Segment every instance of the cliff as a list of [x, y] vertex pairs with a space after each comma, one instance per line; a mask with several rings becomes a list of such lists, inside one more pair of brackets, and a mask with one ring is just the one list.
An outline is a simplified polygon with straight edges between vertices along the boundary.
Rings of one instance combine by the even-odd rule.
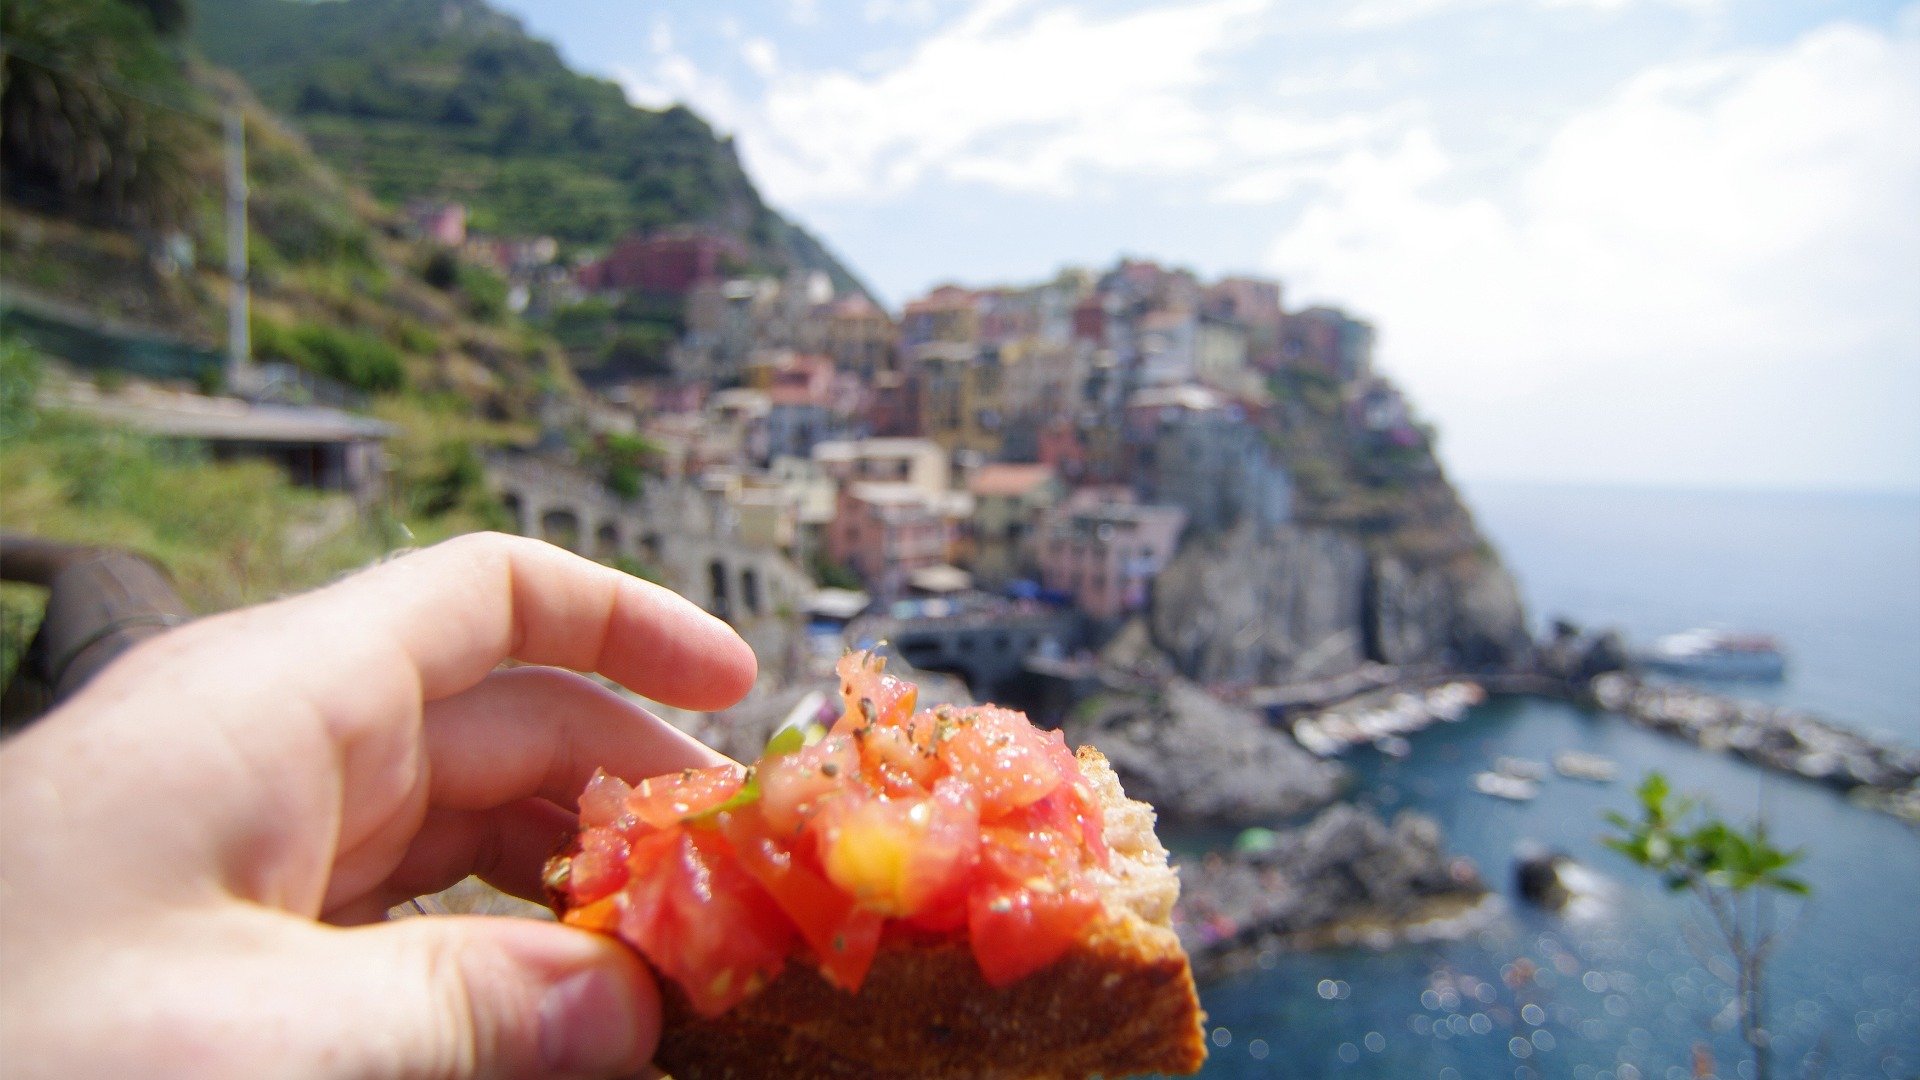
[[1497, 666], [1520, 659], [1530, 647], [1518, 588], [1504, 569], [1490, 559], [1422, 566], [1402, 554], [1370, 549], [1355, 532], [1324, 525], [1289, 525], [1264, 533], [1247, 526], [1189, 543], [1155, 582], [1147, 623], [1152, 643], [1186, 677], [1202, 683], [1274, 684], [1344, 674], [1369, 661], [1398, 665]]
[[1344, 767], [1314, 758], [1287, 735], [1267, 726], [1257, 716], [1219, 701], [1188, 682], [1176, 680], [1154, 695], [1110, 694], [1089, 700], [1062, 726], [1069, 745], [1094, 744], [1108, 758], [1130, 796], [1151, 803], [1163, 819], [1175, 822], [1241, 825], [1279, 820], [1320, 807], [1333, 799], [1349, 778]]

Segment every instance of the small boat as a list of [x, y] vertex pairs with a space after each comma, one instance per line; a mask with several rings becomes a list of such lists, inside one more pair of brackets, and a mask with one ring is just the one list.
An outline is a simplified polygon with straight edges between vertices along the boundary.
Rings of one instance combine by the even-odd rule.
[[1522, 802], [1531, 800], [1539, 794], [1539, 784], [1534, 780], [1504, 774], [1499, 772], [1484, 771], [1474, 775], [1473, 782], [1474, 789], [1483, 794], [1512, 801]]
[[1785, 676], [1785, 658], [1778, 642], [1768, 635], [1707, 629], [1696, 629], [1660, 638], [1638, 658], [1642, 666], [1665, 673], [1706, 678], [1763, 681], [1778, 681]]
[[1576, 751], [1563, 751], [1555, 756], [1554, 768], [1561, 776], [1598, 783], [1610, 783], [1617, 777], [1618, 767], [1615, 762], [1602, 756]]
[[1544, 778], [1546, 770], [1542, 764], [1535, 761], [1508, 756], [1503, 756], [1496, 759], [1493, 771], [1509, 777], [1537, 781]]
[[1374, 741], [1373, 745], [1382, 754], [1393, 759], [1406, 759], [1411, 753], [1411, 743], [1405, 738], [1398, 735], [1390, 735]]

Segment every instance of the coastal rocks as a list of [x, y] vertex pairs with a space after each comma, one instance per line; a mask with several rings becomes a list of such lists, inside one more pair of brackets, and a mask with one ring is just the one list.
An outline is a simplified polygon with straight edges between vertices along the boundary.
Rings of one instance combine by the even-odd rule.
[[1342, 802], [1328, 808], [1303, 827], [1261, 836], [1261, 842], [1230, 854], [1213, 854], [1181, 868], [1182, 896], [1175, 915], [1175, 926], [1202, 976], [1225, 970], [1267, 950], [1343, 944], [1386, 945], [1462, 928], [1488, 894], [1471, 863], [1446, 856], [1438, 823], [1422, 815], [1403, 811], [1390, 825], [1369, 811]]
[[1243, 527], [1189, 544], [1156, 579], [1148, 622], [1150, 640], [1184, 676], [1202, 683], [1282, 684], [1343, 674], [1371, 661], [1400, 666], [1431, 664], [1478, 668], [1510, 664], [1526, 656], [1531, 646], [1517, 585], [1497, 563], [1471, 556], [1422, 567], [1392, 554], [1372, 556], [1352, 534], [1332, 528], [1289, 526], [1266, 530]]
[[1647, 727], [1682, 737], [1706, 749], [1730, 752], [1758, 764], [1795, 774], [1849, 793], [1856, 800], [1920, 826], [1920, 751], [1879, 742], [1802, 712], [1731, 698], [1686, 686], [1643, 681], [1620, 671], [1594, 678], [1589, 690], [1600, 707]]
[[1573, 897], [1572, 891], [1562, 878], [1562, 868], [1570, 864], [1571, 860], [1565, 853], [1536, 847], [1524, 850], [1516, 855], [1514, 866], [1514, 884], [1519, 895], [1532, 904], [1553, 910], [1564, 908]]
[[1536, 654], [1536, 666], [1540, 672], [1554, 678], [1583, 684], [1603, 674], [1626, 669], [1631, 661], [1626, 646], [1618, 631], [1607, 630], [1589, 634], [1575, 624], [1564, 619], [1554, 621], [1551, 638], [1539, 648]]
[[1276, 683], [1343, 673], [1358, 667], [1366, 658], [1362, 619], [1366, 602], [1367, 556], [1358, 541], [1332, 529], [1285, 526], [1265, 532], [1243, 525], [1227, 533], [1189, 543], [1155, 580], [1149, 620], [1151, 639], [1187, 677], [1201, 683], [1239, 682]]
[[1063, 727], [1070, 745], [1092, 743], [1108, 758], [1130, 796], [1150, 803], [1169, 821], [1244, 824], [1276, 820], [1309, 811], [1332, 800], [1348, 778], [1344, 767], [1315, 759], [1284, 733], [1270, 728], [1257, 715], [1221, 702], [1190, 683], [1175, 680], [1156, 696], [1114, 695], [1094, 699]]

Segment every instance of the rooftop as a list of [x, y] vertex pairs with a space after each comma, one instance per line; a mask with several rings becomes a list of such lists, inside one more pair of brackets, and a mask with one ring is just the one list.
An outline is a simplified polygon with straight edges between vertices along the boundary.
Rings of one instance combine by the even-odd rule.
[[968, 480], [968, 490], [977, 497], [1016, 497], [1024, 495], [1054, 479], [1054, 471], [1050, 466], [1035, 464], [1015, 464], [997, 463], [982, 466]]
[[239, 399], [164, 392], [106, 397], [78, 391], [64, 403], [95, 418], [164, 436], [222, 441], [274, 443], [351, 442], [388, 438], [398, 430], [390, 424], [339, 410], [314, 406], [250, 404]]

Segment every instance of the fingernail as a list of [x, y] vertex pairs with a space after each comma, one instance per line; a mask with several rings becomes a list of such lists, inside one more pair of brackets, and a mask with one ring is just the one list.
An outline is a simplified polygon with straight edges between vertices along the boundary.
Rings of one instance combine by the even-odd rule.
[[614, 974], [598, 968], [573, 974], [548, 989], [539, 1008], [539, 1050], [544, 1067], [557, 1071], [608, 1071], [631, 1067], [636, 1035], [635, 1005], [631, 995]]

